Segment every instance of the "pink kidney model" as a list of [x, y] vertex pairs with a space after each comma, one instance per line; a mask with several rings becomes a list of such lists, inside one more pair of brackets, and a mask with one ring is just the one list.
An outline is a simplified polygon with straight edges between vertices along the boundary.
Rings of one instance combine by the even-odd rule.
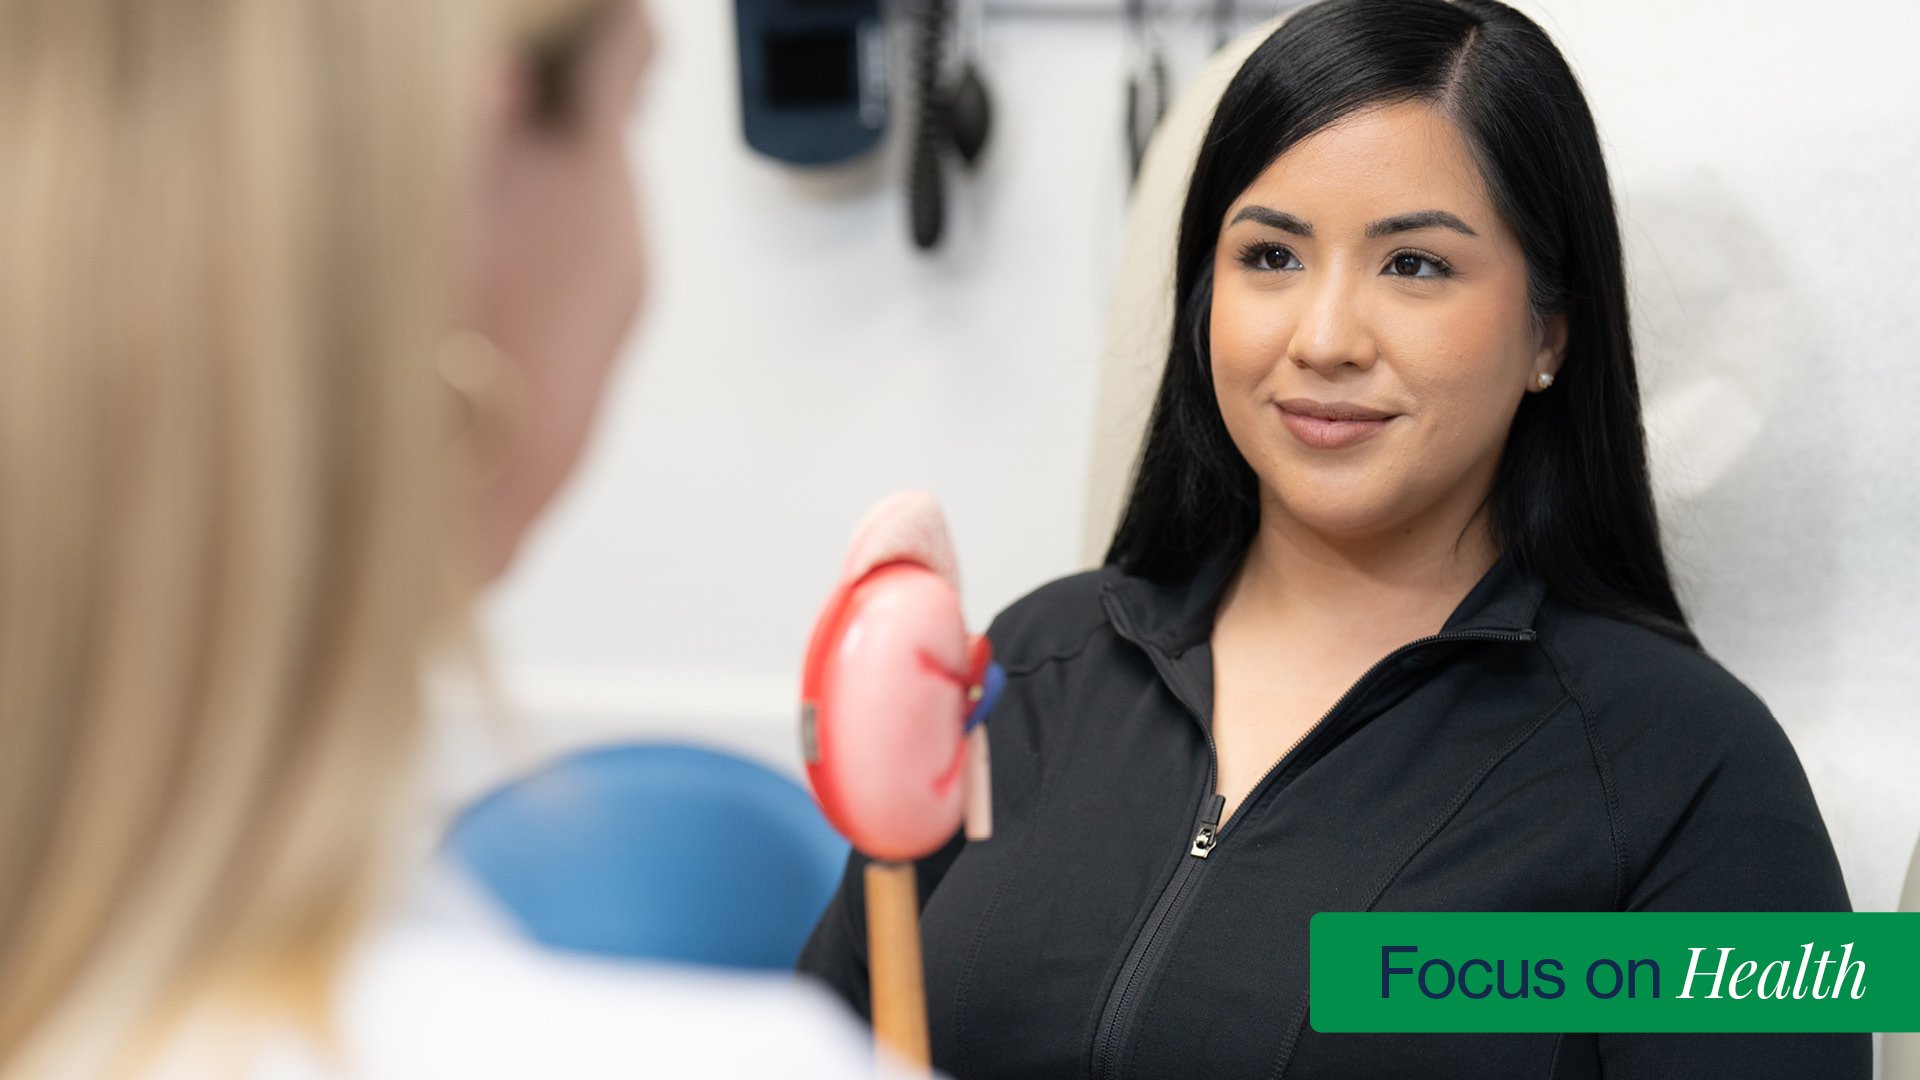
[[803, 740], [809, 780], [826, 816], [861, 852], [881, 861], [924, 858], [945, 844], [966, 819], [970, 840], [990, 835], [991, 811], [982, 720], [1002, 679], [985, 638], [968, 635], [961, 611], [952, 548], [939, 507], [925, 492], [903, 492], [874, 507], [855, 532], [838, 587], [816, 623], [803, 674]]
[[984, 637], [968, 635], [960, 607], [956, 563], [943, 516], [930, 494], [904, 491], [875, 506], [857, 527], [836, 589], [816, 622], [803, 669], [802, 741], [809, 781], [826, 817], [854, 846], [872, 859], [866, 879], [875, 1032], [879, 1041], [908, 1062], [925, 1066], [927, 1051], [912, 861], [938, 851], [965, 822], [969, 840], [987, 839], [992, 829], [985, 716], [1005, 679]]

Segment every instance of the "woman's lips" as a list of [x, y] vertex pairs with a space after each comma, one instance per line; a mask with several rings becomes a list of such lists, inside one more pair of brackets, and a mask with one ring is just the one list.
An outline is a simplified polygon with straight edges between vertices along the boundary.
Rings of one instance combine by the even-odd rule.
[[1362, 442], [1376, 435], [1395, 419], [1397, 415], [1374, 409], [1351, 405], [1322, 403], [1298, 399], [1290, 399], [1277, 403], [1282, 423], [1303, 444], [1316, 449], [1339, 449]]

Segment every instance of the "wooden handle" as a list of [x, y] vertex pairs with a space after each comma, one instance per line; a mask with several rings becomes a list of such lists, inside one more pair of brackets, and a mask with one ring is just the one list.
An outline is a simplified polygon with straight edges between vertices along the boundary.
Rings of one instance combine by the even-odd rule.
[[986, 725], [980, 724], [969, 733], [967, 776], [968, 791], [965, 815], [965, 831], [968, 841], [979, 841], [991, 838], [993, 829], [990, 759]]
[[867, 865], [864, 876], [868, 927], [872, 1014], [876, 1043], [897, 1058], [897, 1064], [909, 1066], [923, 1074], [930, 1072], [930, 1052], [918, 912], [916, 868], [912, 863], [874, 861]]

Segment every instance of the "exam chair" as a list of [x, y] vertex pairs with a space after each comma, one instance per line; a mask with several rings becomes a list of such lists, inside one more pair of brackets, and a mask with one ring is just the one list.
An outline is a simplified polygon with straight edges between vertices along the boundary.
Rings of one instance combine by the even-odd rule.
[[609, 746], [573, 754], [491, 792], [458, 816], [445, 842], [446, 852], [531, 938], [554, 948], [631, 959], [674, 961], [733, 968], [790, 971], [809, 932], [839, 883], [848, 848], [801, 786], [768, 768], [725, 753], [696, 746], [656, 743]]
[[1221, 95], [1245, 59], [1285, 20], [1283, 15], [1250, 29], [1213, 54], [1199, 73], [1178, 92], [1149, 141], [1127, 206], [1120, 270], [1115, 282], [1098, 386], [1090, 474], [1081, 548], [1083, 566], [1100, 566], [1117, 523], [1167, 355], [1173, 315], [1173, 269], [1179, 219], [1193, 162]]
[[[1920, 1080], [1920, 1033], [1888, 1033], [1882, 1037], [1882, 1080]], [[1920, 912], [1920, 844], [1917, 844], [1913, 858], [1909, 866], [1898, 910], [1906, 912]]]

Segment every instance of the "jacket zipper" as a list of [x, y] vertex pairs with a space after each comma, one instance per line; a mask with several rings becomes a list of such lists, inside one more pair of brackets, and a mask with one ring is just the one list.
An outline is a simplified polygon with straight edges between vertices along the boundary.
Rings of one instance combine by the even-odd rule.
[[1171, 924], [1187, 893], [1189, 884], [1195, 877], [1213, 843], [1212, 834], [1218, 827], [1225, 797], [1215, 794], [1210, 797], [1189, 852], [1193, 857], [1182, 858], [1168, 886], [1163, 890], [1122, 967], [1104, 1011], [1096, 1044], [1095, 1075], [1101, 1077], [1115, 1076], [1123, 1035], [1137, 996], [1135, 991], [1146, 963], [1157, 955], [1156, 947], [1163, 931]]
[[[1209, 752], [1207, 795], [1190, 848], [1161, 894], [1123, 964], [1104, 1009], [1095, 1044], [1093, 1076], [1098, 1080], [1117, 1076], [1121, 1049], [1137, 999], [1142, 972], [1152, 970], [1170, 925], [1175, 924], [1201, 869], [1226, 828], [1219, 823], [1224, 810], [1224, 796], [1216, 792], [1218, 772], [1217, 751], [1209, 719], [1177, 688], [1175, 694], [1201, 724]], [[1418, 649], [1445, 642], [1470, 641], [1533, 641], [1537, 634], [1530, 630], [1465, 630], [1435, 634], [1403, 644], [1371, 665], [1314, 724], [1290, 745], [1244, 797], [1233, 819], [1237, 822], [1302, 743], [1342, 711], [1377, 672]], [[1129, 632], [1124, 635], [1145, 651], [1166, 685], [1179, 686], [1159, 651], [1142, 643]]]

